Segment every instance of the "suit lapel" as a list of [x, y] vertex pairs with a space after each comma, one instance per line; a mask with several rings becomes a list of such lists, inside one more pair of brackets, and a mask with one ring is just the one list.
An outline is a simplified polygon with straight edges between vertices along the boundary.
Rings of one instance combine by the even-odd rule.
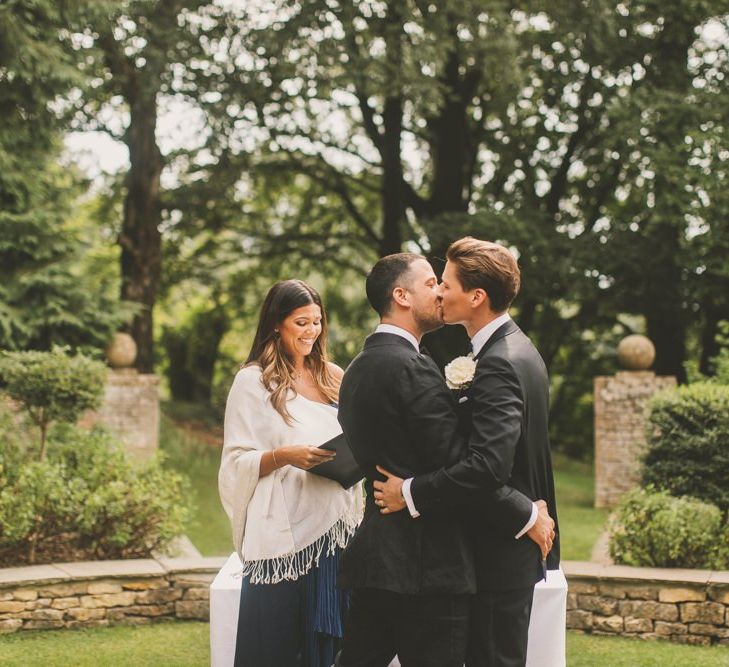
[[478, 362], [490, 347], [497, 341], [519, 330], [519, 328], [513, 320], [509, 320], [497, 329], [482, 347], [480, 351], [475, 355], [474, 360]]
[[[456, 401], [458, 402], [457, 413], [459, 420], [459, 429], [467, 438], [470, 433], [472, 420], [473, 406], [473, 401], [471, 395], [473, 383], [466, 390], [462, 390], [456, 394]], [[515, 332], [520, 330], [518, 326], [513, 320], [509, 320], [496, 330], [482, 347], [478, 354], [473, 357], [477, 364], [482, 357], [495, 342]]]

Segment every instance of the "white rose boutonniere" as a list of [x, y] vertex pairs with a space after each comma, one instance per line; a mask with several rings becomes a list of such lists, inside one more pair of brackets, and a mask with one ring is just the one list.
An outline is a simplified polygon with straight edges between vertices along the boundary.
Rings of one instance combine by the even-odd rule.
[[447, 385], [450, 389], [457, 390], [461, 390], [468, 387], [474, 377], [477, 363], [473, 358], [472, 354], [455, 358], [450, 363], [446, 365], [444, 370]]

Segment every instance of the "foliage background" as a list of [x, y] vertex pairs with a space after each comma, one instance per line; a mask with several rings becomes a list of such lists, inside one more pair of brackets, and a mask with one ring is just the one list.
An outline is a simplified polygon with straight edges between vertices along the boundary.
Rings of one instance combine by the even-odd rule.
[[[547, 3], [535, 0], [512, 7], [496, 0], [392, 1], [207, 2], [203, 0], [31, 0], [11, 0], [0, 9], [0, 348], [49, 349], [55, 344], [98, 350], [119, 325], [132, 332], [140, 348], [139, 369], [164, 373], [170, 397], [220, 409], [233, 374], [246, 355], [261, 298], [273, 280], [296, 276], [321, 290], [332, 316], [332, 356], [345, 367], [376, 322], [363, 297], [363, 276], [379, 255], [403, 249], [425, 253], [438, 269], [448, 242], [465, 234], [503, 241], [519, 255], [524, 285], [513, 314], [545, 357], [552, 379], [552, 439], [555, 447], [575, 457], [590, 457], [592, 445], [592, 377], [616, 370], [615, 345], [625, 333], [646, 332], [657, 345], [656, 371], [685, 378], [685, 365], [711, 377], [721, 320], [729, 320], [729, 212], [726, 133], [729, 1]], [[84, 157], [63, 147], [80, 133], [123, 149], [126, 159], [111, 174], [85, 168]], [[427, 344], [443, 362], [460, 351], [464, 335], [451, 328]]]

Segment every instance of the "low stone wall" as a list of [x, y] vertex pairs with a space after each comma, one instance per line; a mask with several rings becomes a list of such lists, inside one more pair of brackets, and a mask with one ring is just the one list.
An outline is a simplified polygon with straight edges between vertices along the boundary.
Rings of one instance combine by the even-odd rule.
[[568, 580], [567, 627], [592, 634], [634, 636], [646, 639], [664, 639], [687, 644], [720, 644], [729, 646], [729, 571], [716, 572], [695, 570], [639, 568], [568, 561], [562, 564]]
[[[28, 630], [105, 626], [119, 624], [145, 624], [167, 619], [209, 620], [209, 585], [227, 558], [199, 558], [83, 562], [0, 569], [0, 634]], [[592, 634], [634, 636], [646, 639], [665, 639], [688, 644], [720, 644], [729, 646], [729, 572], [638, 568], [566, 560], [562, 565], [568, 580], [567, 628]]]
[[26, 630], [106, 626], [116, 624], [146, 624], [165, 619], [186, 619], [209, 620], [209, 585], [226, 558], [178, 558], [174, 559], [105, 561], [59, 564], [0, 569], [0, 634]]

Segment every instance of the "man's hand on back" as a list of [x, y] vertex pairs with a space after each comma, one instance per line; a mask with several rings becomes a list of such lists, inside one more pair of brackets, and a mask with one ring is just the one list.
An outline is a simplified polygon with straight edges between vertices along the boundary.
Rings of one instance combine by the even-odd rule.
[[388, 514], [403, 510], [406, 506], [405, 500], [402, 494], [403, 479], [392, 474], [380, 466], [376, 466], [377, 471], [386, 477], [386, 482], [374, 481], [374, 492], [375, 504], [379, 507], [382, 514]]
[[545, 559], [552, 547], [553, 541], [555, 537], [555, 521], [548, 515], [547, 505], [544, 500], [538, 500], [536, 503], [538, 510], [537, 520], [526, 534], [539, 546], [543, 559]]

